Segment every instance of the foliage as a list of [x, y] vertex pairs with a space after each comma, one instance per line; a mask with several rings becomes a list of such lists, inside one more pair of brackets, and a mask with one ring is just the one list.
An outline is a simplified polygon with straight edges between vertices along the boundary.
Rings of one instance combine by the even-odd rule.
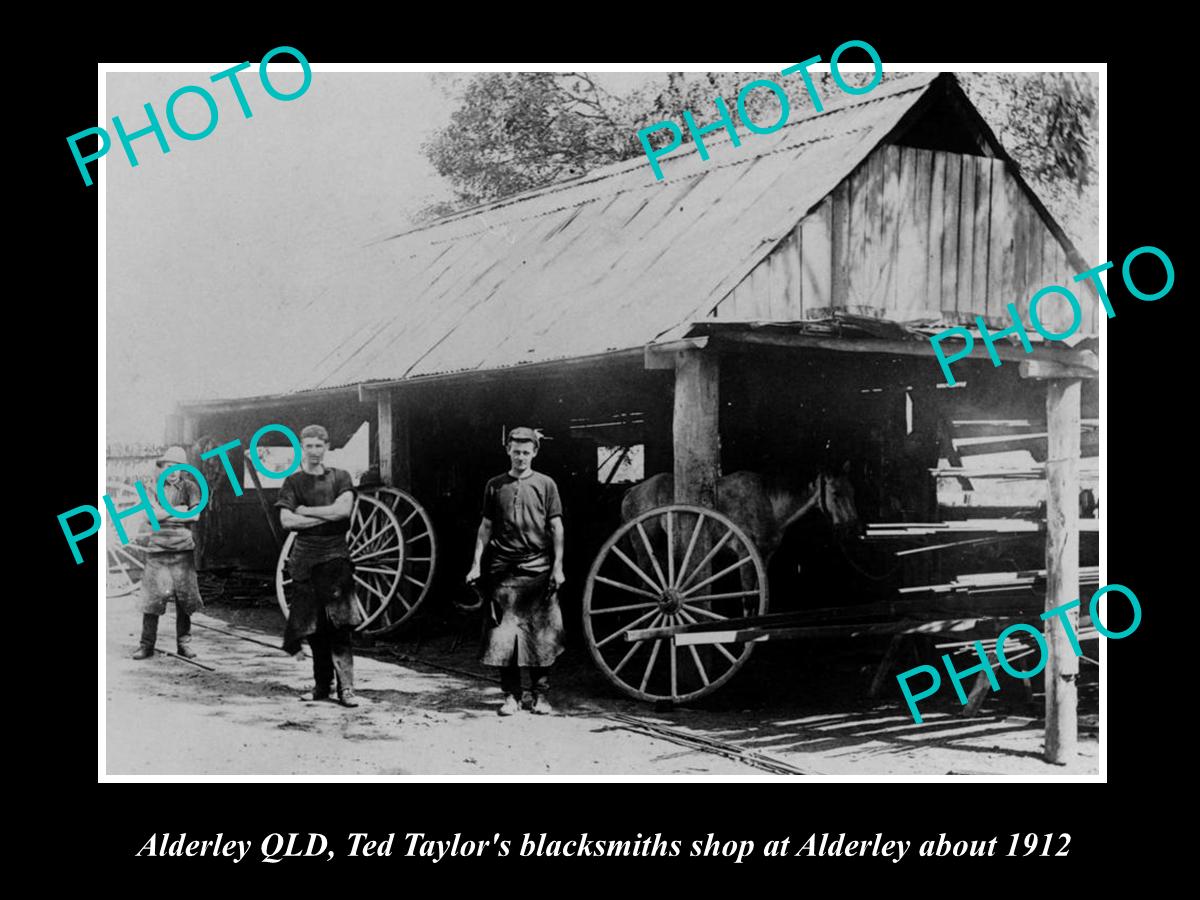
[[1027, 179], [1044, 182], [1061, 180], [1074, 185], [1079, 193], [1093, 181], [1096, 166], [1098, 114], [1095, 77], [1078, 73], [972, 73], [960, 76], [964, 89], [997, 133], [997, 137], [1018, 163]]
[[[443, 79], [443, 88], [458, 103], [449, 124], [423, 145], [423, 152], [455, 189], [452, 203], [426, 206], [419, 216], [422, 220], [584, 174], [600, 166], [638, 157], [644, 152], [635, 132], [664, 119], [682, 123], [682, 111], [690, 108], [701, 126], [718, 119], [714, 97], [721, 96], [742, 131], [735, 100], [741, 87], [756, 78], [772, 79], [787, 90], [791, 121], [811, 111], [813, 106], [801, 77], [734, 72], [648, 76], [643, 86], [618, 96], [605, 88], [600, 77], [579, 73], [491, 73]], [[1097, 88], [1094, 76], [1068, 73], [968, 73], [959, 77], [966, 91], [1026, 176], [1059, 218], [1076, 218], [1094, 208], [1097, 152]], [[774, 93], [760, 88], [748, 95], [747, 116], [757, 123], [775, 123], [781, 111]], [[818, 94], [830, 105], [844, 97], [827, 73], [812, 73]], [[664, 129], [649, 136], [654, 147], [662, 147], [671, 135]], [[847, 81], [863, 83], [869, 75], [847, 75]], [[1089, 230], [1085, 226], [1073, 229], [1077, 238]], [[684, 127], [684, 142], [692, 140]]]

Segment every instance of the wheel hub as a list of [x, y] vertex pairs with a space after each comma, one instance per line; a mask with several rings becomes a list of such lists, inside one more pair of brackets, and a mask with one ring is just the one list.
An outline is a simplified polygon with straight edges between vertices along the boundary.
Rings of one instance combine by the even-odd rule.
[[676, 613], [680, 610], [683, 601], [680, 592], [674, 588], [669, 588], [659, 597], [659, 607], [662, 612], [671, 614]]

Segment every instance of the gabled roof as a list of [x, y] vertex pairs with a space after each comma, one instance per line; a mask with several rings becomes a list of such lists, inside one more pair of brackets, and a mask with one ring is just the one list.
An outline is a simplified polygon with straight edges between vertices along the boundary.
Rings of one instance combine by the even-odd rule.
[[744, 134], [739, 148], [726, 139], [706, 141], [711, 157], [705, 162], [690, 143], [661, 160], [664, 179], [657, 182], [645, 157], [599, 169], [585, 176], [483, 206], [386, 239], [364, 250], [361, 264], [340, 275], [315, 318], [293, 324], [303, 343], [304, 373], [291, 381], [293, 391], [497, 368], [591, 355], [643, 346], [670, 329], [703, 315], [879, 144], [930, 88], [937, 75], [921, 74], [887, 79], [870, 93], [798, 119], [771, 135]]

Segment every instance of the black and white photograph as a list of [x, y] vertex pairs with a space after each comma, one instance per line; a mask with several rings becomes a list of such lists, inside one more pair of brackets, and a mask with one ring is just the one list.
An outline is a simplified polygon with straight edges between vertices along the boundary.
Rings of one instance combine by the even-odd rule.
[[859, 40], [834, 59], [751, 70], [584, 67], [332, 65], [285, 46], [241, 66], [102, 64], [102, 119], [72, 146], [80, 177], [99, 194], [104, 503], [61, 520], [64, 567], [82, 556], [100, 562], [100, 780], [187, 778], [737, 779], [1105, 779], [1105, 655], [1140, 624], [1137, 588], [1108, 583], [1104, 562], [1105, 469], [1102, 335], [1118, 288], [1144, 300], [1171, 288], [1171, 261], [1157, 248], [1107, 248], [1103, 216], [1103, 66], [981, 65], [967, 72], [895, 66]]

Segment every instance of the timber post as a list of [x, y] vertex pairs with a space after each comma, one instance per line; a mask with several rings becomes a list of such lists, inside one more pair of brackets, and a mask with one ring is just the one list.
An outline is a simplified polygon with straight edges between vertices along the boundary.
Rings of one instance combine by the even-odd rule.
[[[1079, 479], [1081, 380], [1075, 379], [1048, 379], [1046, 399], [1048, 442], [1046, 474], [1048, 484], [1045, 607], [1047, 611], [1075, 599], [1079, 590]], [[1072, 761], [1078, 753], [1077, 724], [1077, 678], [1080, 666], [1063, 623], [1057, 615], [1047, 619], [1044, 629], [1048, 650], [1046, 671], [1045, 756], [1048, 762], [1062, 764]], [[1079, 613], [1077, 606], [1064, 616], [1067, 626], [1073, 630], [1077, 628]]]
[[699, 349], [686, 349], [675, 354], [675, 383], [673, 427], [675, 501], [716, 509], [716, 486], [720, 473], [719, 418], [719, 359], [715, 353]]
[[379, 473], [384, 484], [410, 491], [412, 486], [410, 433], [409, 422], [409, 406], [403, 399], [399, 399], [394, 390], [387, 389], [377, 392], [378, 425], [377, 430]]

